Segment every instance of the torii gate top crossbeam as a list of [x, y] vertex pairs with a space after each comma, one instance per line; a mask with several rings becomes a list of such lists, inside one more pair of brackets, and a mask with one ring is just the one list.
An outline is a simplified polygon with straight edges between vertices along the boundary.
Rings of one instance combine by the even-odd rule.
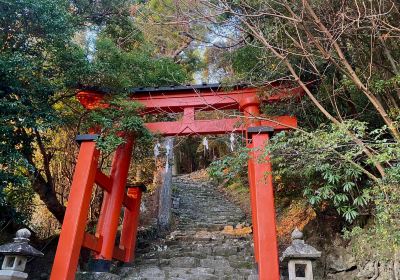
[[[195, 111], [199, 110], [203, 111], [236, 109], [245, 112], [247, 107], [252, 106], [258, 106], [263, 102], [277, 102], [283, 99], [301, 95], [303, 91], [299, 88], [290, 88], [281, 84], [273, 84], [267, 87], [259, 88], [240, 86], [234, 86], [229, 90], [225, 90], [218, 84], [211, 85], [181, 86], [150, 88], [141, 88], [131, 89], [130, 99], [144, 105], [143, 114], [172, 113], [178, 113], [183, 112], [183, 117], [181, 121], [167, 122], [158, 122], [146, 124], [147, 128], [154, 133], [161, 134], [167, 136], [177, 135], [202, 134], [220, 134], [230, 132], [243, 132], [246, 128], [243, 119], [237, 118], [232, 118], [213, 120], [196, 120]], [[88, 109], [92, 109], [97, 107], [103, 102], [105, 97], [105, 91], [90, 89], [85, 89], [78, 92], [77, 97], [81, 104]], [[262, 121], [262, 125], [272, 127], [276, 130], [280, 130], [292, 128], [297, 126], [296, 118], [288, 116], [282, 116], [278, 117], [269, 117], [268, 120]], [[260, 98], [260, 92], [268, 90], [273, 94], [265, 98]]]

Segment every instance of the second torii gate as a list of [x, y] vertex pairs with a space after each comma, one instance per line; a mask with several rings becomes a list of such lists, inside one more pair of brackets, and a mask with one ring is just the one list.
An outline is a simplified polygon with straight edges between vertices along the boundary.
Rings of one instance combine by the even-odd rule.
[[[218, 85], [183, 86], [133, 89], [130, 96], [131, 100], [144, 104], [143, 114], [162, 112], [184, 113], [181, 121], [147, 123], [146, 127], [151, 131], [165, 136], [199, 134], [219, 134], [235, 132], [246, 133], [247, 145], [250, 149], [250, 158], [248, 163], [255, 257], [258, 267], [259, 280], [280, 280], [279, 267], [271, 164], [268, 157], [264, 161], [257, 160], [264, 155], [263, 149], [273, 132], [294, 128], [298, 125], [295, 117], [287, 116], [260, 118], [259, 107], [262, 102], [278, 102], [284, 97], [298, 95], [303, 92], [298, 88], [293, 89], [277, 84], [268, 87], [277, 93], [262, 101], [257, 95], [261, 89], [237, 86], [231, 90], [225, 91]], [[74, 280], [81, 248], [86, 247], [93, 251], [97, 260], [106, 266], [113, 258], [125, 262], [131, 262], [134, 258], [134, 254], [139, 217], [142, 186], [127, 186], [128, 172], [135, 139], [126, 134], [126, 142], [117, 148], [112, 164], [110, 175], [106, 175], [98, 168], [99, 152], [96, 148], [96, 134], [86, 134], [77, 136], [80, 148], [64, 220], [50, 279], [55, 280]], [[95, 235], [87, 234], [85, 230], [92, 191], [95, 183], [104, 190], [104, 197]], [[77, 97], [81, 104], [89, 110], [104, 105], [105, 93], [99, 90], [86, 89], [78, 92]], [[196, 110], [227, 110], [236, 109], [244, 113], [242, 117], [210, 120], [196, 120]], [[121, 209], [125, 209], [119, 245], [115, 245]]]

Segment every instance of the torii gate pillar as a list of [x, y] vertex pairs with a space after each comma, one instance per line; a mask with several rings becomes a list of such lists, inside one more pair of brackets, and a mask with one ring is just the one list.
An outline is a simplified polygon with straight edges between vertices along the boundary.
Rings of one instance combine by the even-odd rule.
[[278, 280], [280, 279], [276, 229], [276, 216], [274, 204], [274, 195], [271, 163], [269, 157], [264, 155], [264, 148], [274, 130], [269, 127], [260, 127], [250, 127], [248, 130], [248, 137], [251, 142], [247, 145], [251, 149], [249, 163], [249, 173], [253, 224], [254, 230], [254, 240], [256, 260], [258, 266], [259, 280]]
[[270, 137], [274, 131], [273, 127], [261, 126], [261, 121], [256, 118], [260, 116], [258, 98], [254, 97], [241, 103], [241, 108], [248, 120], [247, 127], [247, 146], [250, 150], [249, 154], [248, 169], [248, 173], [250, 188], [251, 203], [253, 230], [255, 261], [257, 262], [259, 280], [280, 280], [279, 265], [279, 256], [277, 244], [276, 225], [276, 216], [274, 202], [274, 197], [272, 173], [272, 167], [269, 157], [264, 155], [264, 148], [268, 143]]

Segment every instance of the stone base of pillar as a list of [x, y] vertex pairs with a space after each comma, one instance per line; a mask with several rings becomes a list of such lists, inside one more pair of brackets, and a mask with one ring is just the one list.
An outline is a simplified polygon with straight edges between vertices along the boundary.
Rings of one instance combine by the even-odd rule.
[[109, 272], [111, 267], [111, 262], [110, 260], [94, 259], [89, 264], [89, 270], [92, 272]]

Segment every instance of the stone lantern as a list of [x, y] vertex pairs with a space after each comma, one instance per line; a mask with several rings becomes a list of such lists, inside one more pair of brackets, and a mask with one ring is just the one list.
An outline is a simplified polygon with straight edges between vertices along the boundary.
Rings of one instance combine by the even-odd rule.
[[28, 276], [28, 274], [24, 272], [26, 265], [28, 257], [33, 256], [43, 256], [43, 253], [42, 253], [31, 246], [28, 242], [31, 235], [30, 231], [25, 228], [17, 231], [14, 240], [14, 242], [6, 244], [0, 246], [0, 254], [5, 255], [3, 263], [0, 272], [0, 280], [15, 280], [26, 279]]
[[304, 243], [303, 237], [303, 233], [296, 228], [292, 233], [292, 245], [287, 248], [283, 253], [280, 259], [283, 263], [288, 264], [289, 280], [313, 280], [313, 272], [312, 261], [316, 259], [321, 257], [321, 253], [313, 247]]

